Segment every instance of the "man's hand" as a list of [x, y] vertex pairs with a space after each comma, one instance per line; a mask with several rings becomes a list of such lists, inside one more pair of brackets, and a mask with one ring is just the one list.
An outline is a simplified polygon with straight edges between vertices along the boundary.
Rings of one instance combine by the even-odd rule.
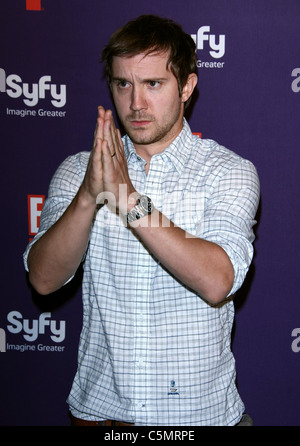
[[84, 179], [81, 188], [84, 191], [94, 204], [96, 204], [96, 200], [99, 193], [103, 192], [103, 178], [102, 155], [102, 147], [104, 136], [104, 127], [105, 111], [102, 107], [98, 107], [98, 114], [96, 126], [94, 134], [93, 147], [90, 156]]
[[130, 208], [135, 205], [135, 200], [130, 198], [135, 195], [136, 192], [131, 182], [128, 171], [126, 158], [120, 132], [116, 127], [111, 110], [104, 111], [101, 107], [101, 116], [104, 115], [103, 120], [103, 127], [101, 122], [101, 133], [103, 128], [103, 140], [102, 142], [101, 137], [96, 138], [96, 148], [101, 154], [101, 172], [103, 184], [103, 192], [114, 196], [115, 204], [122, 214], [127, 214]]

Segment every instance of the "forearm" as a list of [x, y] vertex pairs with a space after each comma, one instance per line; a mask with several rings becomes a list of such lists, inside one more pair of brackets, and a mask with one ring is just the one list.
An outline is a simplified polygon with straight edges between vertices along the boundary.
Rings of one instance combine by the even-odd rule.
[[97, 125], [95, 130], [93, 148], [90, 154], [86, 170], [84, 179], [76, 195], [62, 216], [32, 247], [29, 253], [27, 261], [29, 272], [29, 279], [32, 284], [40, 294], [48, 294], [60, 288], [76, 271], [81, 261], [87, 247], [91, 228], [94, 216], [97, 198], [98, 194], [103, 191], [102, 166], [102, 155], [103, 129], [105, 114], [104, 108], [99, 106], [98, 111]]
[[60, 288], [76, 271], [80, 263], [86, 249], [95, 210], [95, 203], [89, 199], [80, 188], [77, 194], [61, 218], [33, 245], [29, 253], [28, 257], [29, 279], [34, 288], [41, 294], [48, 294]]
[[224, 300], [233, 286], [234, 272], [231, 262], [225, 251], [218, 245], [200, 238], [193, 237], [182, 229], [176, 226], [156, 209], [153, 214], [131, 224], [138, 237], [142, 240], [149, 250], [164, 266], [168, 270], [183, 283], [197, 292], [205, 299], [212, 304], [217, 304]]

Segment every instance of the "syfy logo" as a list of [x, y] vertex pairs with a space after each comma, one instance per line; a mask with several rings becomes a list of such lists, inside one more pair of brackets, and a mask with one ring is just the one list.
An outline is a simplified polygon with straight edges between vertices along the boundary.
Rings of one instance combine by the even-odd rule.
[[6, 334], [4, 330], [5, 329], [0, 328], [0, 354], [2, 351], [2, 353], [6, 352]]
[[291, 347], [292, 351], [295, 353], [299, 353], [300, 351], [300, 328], [294, 328], [291, 334], [291, 336], [295, 338], [292, 342]]
[[197, 50], [204, 50], [204, 46], [208, 46], [211, 57], [218, 59], [223, 57], [225, 53], [225, 35], [223, 34], [217, 36], [213, 34], [210, 34], [210, 26], [201, 26], [198, 30], [197, 34], [191, 34], [191, 38], [192, 37], [196, 45]]
[[295, 79], [292, 81], [291, 88], [294, 93], [299, 93], [300, 91], [300, 68], [294, 68], [291, 74]]
[[50, 337], [53, 342], [59, 343], [64, 341], [65, 337], [66, 329], [66, 321], [59, 321], [59, 325], [55, 320], [50, 320], [51, 314], [47, 312], [40, 314], [39, 319], [34, 319], [30, 321], [29, 319], [23, 319], [23, 315], [17, 311], [12, 311], [7, 315], [7, 319], [10, 324], [11, 325], [7, 325], [7, 330], [11, 333], [15, 334], [22, 333], [25, 340], [31, 342], [35, 341], [40, 334], [45, 334], [47, 330], [50, 334]]
[[41, 77], [38, 82], [33, 84], [23, 83], [22, 78], [16, 74], [11, 74], [7, 76], [4, 69], [0, 68], [0, 93], [6, 93], [9, 97], [14, 98], [22, 97], [25, 104], [30, 107], [33, 107], [37, 105], [40, 99], [45, 99], [46, 95], [50, 96], [52, 105], [58, 108], [64, 107], [66, 103], [66, 85], [62, 84], [59, 86], [51, 83], [51, 75], [46, 75]]

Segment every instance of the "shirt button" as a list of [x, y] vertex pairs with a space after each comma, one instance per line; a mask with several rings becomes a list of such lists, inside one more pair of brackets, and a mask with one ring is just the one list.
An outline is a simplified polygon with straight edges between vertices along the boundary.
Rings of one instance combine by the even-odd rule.
[[136, 407], [140, 409], [144, 408], [146, 406], [144, 402], [138, 402], [137, 404], [136, 402]]

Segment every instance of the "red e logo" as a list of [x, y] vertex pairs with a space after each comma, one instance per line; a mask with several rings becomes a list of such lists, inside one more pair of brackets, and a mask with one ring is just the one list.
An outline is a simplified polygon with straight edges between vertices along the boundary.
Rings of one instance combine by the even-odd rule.
[[42, 9], [41, 4], [41, 0], [26, 0], [26, 10], [30, 10], [41, 11]]
[[44, 195], [28, 195], [28, 216], [29, 234], [30, 236], [34, 236], [38, 232], [40, 220], [40, 217], [45, 197]]

